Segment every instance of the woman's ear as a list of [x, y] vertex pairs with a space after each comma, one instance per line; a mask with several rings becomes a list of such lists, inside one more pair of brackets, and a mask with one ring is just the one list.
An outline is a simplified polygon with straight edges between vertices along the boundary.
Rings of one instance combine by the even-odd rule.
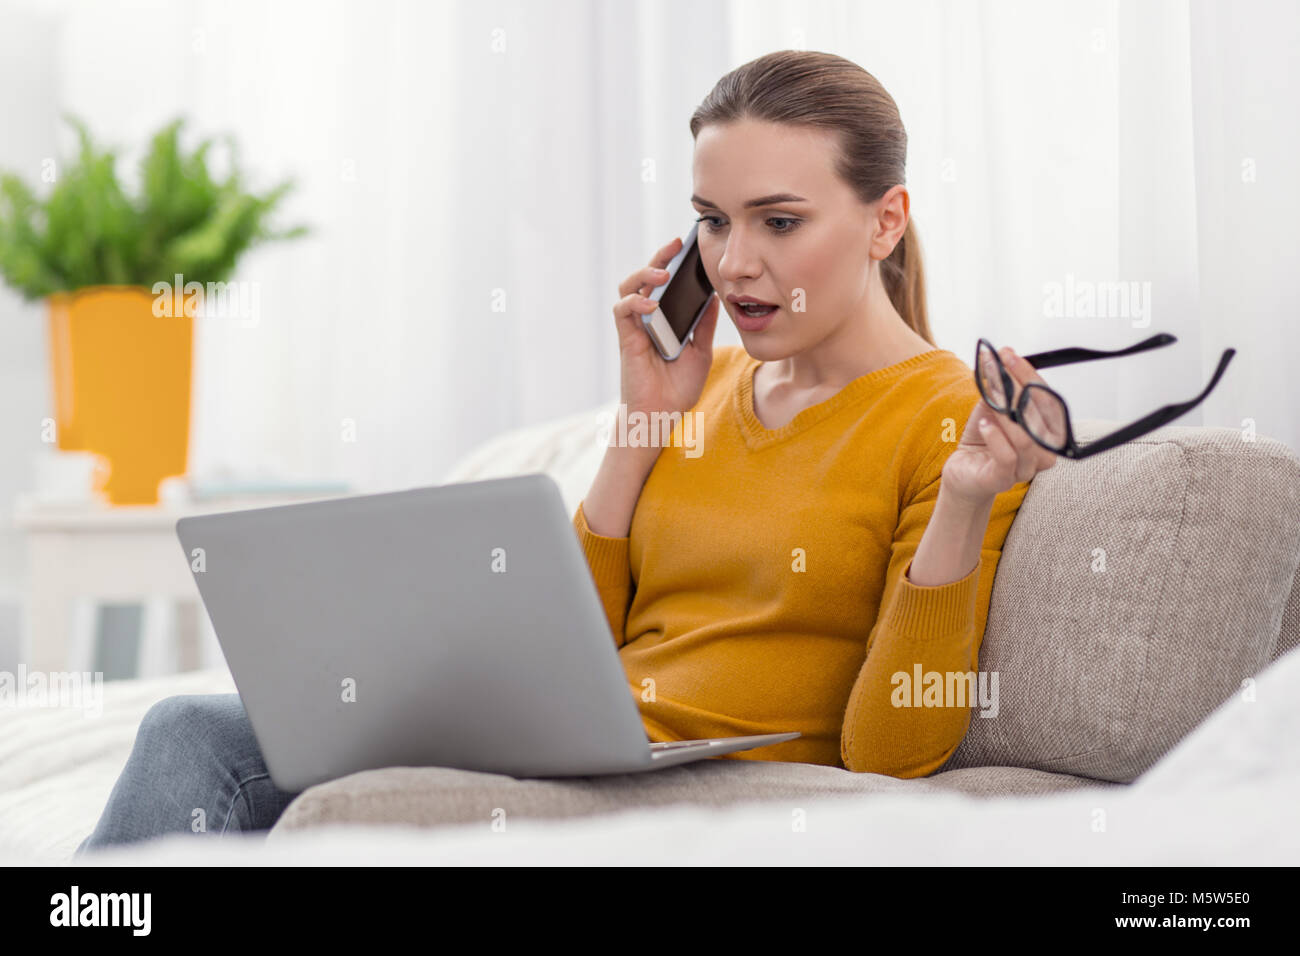
[[896, 184], [871, 205], [873, 210], [869, 219], [872, 232], [870, 254], [873, 259], [883, 260], [889, 256], [902, 238], [908, 222], [910, 210], [910, 198], [905, 186]]

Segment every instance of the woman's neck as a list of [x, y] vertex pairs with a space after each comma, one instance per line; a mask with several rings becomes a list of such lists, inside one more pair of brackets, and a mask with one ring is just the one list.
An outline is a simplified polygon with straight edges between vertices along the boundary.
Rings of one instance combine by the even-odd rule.
[[861, 316], [845, 321], [820, 343], [795, 355], [763, 364], [772, 366], [764, 375], [767, 386], [793, 392], [837, 391], [858, 377], [893, 365], [936, 348], [908, 326], [881, 289], [883, 301]]

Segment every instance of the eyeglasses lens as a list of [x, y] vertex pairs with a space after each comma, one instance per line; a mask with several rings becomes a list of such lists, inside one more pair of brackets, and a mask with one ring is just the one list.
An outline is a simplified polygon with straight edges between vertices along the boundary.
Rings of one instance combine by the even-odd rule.
[[1055, 450], [1064, 450], [1067, 444], [1067, 414], [1065, 406], [1056, 395], [1042, 388], [1032, 387], [1028, 389], [1029, 397], [1026, 403], [1023, 416], [1025, 430], [1043, 444]]
[[999, 370], [999, 363], [991, 348], [981, 342], [978, 349], [977, 361], [980, 389], [987, 404], [996, 411], [1005, 412], [1010, 408]]

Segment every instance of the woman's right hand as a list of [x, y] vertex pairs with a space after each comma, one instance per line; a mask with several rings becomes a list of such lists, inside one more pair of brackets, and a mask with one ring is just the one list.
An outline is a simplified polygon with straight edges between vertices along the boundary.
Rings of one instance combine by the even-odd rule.
[[613, 308], [618, 331], [621, 360], [621, 400], [628, 413], [684, 413], [693, 408], [702, 393], [712, 362], [712, 343], [720, 305], [717, 293], [712, 295], [690, 341], [673, 362], [664, 359], [643, 327], [642, 316], [653, 312], [658, 304], [645, 297], [656, 287], [668, 281], [666, 266], [681, 248], [681, 238], [675, 238], [655, 254], [649, 265], [629, 275], [619, 286], [620, 299]]

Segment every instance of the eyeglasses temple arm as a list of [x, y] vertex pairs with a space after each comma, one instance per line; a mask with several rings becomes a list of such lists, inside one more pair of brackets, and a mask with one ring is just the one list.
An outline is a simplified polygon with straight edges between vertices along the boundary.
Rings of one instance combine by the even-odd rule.
[[1202, 392], [1196, 397], [1184, 403], [1167, 405], [1150, 413], [1139, 420], [1093, 442], [1079, 446], [1080, 453], [1091, 454], [1106, 450], [1131, 440], [1155, 429], [1166, 423], [1179, 417], [1203, 401], [1217, 384], [1235, 353], [1236, 349], [1228, 348], [1222, 355], [1216, 371]]
[[1112, 351], [1071, 347], [1023, 356], [1035, 369], [1040, 369], [1101, 359], [1124, 356], [1171, 344], [1176, 341], [1176, 337], [1167, 333], [1158, 334], [1126, 348]]

